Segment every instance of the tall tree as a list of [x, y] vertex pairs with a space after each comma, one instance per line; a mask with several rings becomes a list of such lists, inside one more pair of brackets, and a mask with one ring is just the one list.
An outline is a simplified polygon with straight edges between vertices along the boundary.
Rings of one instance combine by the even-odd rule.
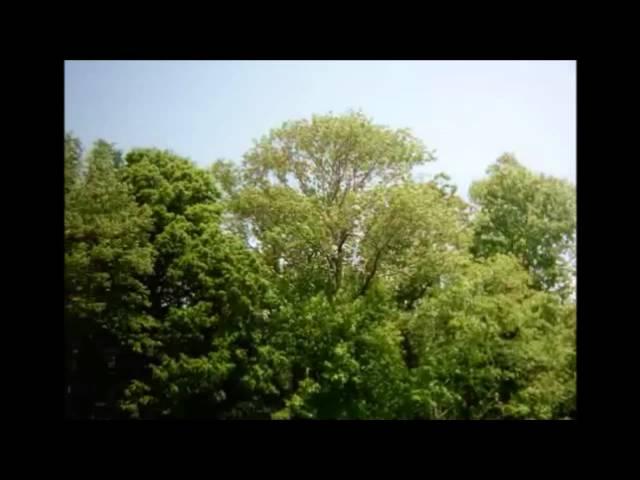
[[411, 168], [434, 159], [422, 143], [405, 130], [395, 130], [374, 124], [362, 114], [352, 113], [344, 116], [315, 116], [311, 119], [287, 123], [259, 141], [245, 157], [244, 167], [246, 184], [237, 197], [234, 209], [245, 221], [247, 236], [255, 239], [267, 261], [288, 279], [285, 283], [303, 286], [307, 295], [322, 291], [334, 296], [345, 286], [343, 279], [349, 276], [352, 296], [366, 293], [375, 278], [382, 273], [391, 274], [391, 264], [398, 263], [397, 252], [407, 254], [409, 245], [415, 246], [411, 257], [423, 254], [426, 248], [460, 247], [464, 207], [434, 183], [415, 185], [410, 180]]
[[341, 116], [314, 116], [311, 121], [290, 122], [271, 132], [244, 157], [244, 184], [230, 204], [248, 228], [246, 237], [254, 239], [263, 258], [275, 273], [285, 308], [274, 316], [274, 325], [282, 329], [273, 335], [273, 346], [290, 361], [291, 383], [284, 409], [274, 413], [276, 418], [375, 418], [407, 416], [409, 370], [403, 346], [407, 332], [397, 308], [409, 309], [461, 261], [469, 244], [467, 207], [441, 179], [419, 184], [410, 180], [411, 167], [433, 160], [422, 144], [407, 131], [378, 126], [358, 113]]
[[514, 254], [532, 274], [536, 288], [559, 291], [566, 296], [571, 293], [572, 285], [571, 279], [575, 274], [572, 263], [575, 252], [576, 220], [576, 199], [575, 188], [565, 181], [543, 175], [537, 175], [527, 170], [511, 155], [504, 155], [487, 170], [488, 178], [474, 183], [470, 190], [471, 199], [478, 207], [475, 225], [473, 252], [480, 257], [487, 257], [499, 253]]
[[220, 228], [222, 210], [213, 177], [187, 160], [169, 152], [151, 149], [131, 151], [127, 156], [124, 177], [131, 186], [138, 202], [151, 210], [153, 219], [152, 242], [157, 256], [153, 271], [148, 280], [151, 301], [148, 313], [153, 320], [147, 326], [141, 346], [150, 358], [150, 374], [133, 380], [123, 402], [124, 409], [134, 416], [145, 417], [165, 416], [226, 418], [259, 415], [271, 389], [271, 384], [263, 378], [260, 384], [252, 383], [248, 378], [262, 368], [257, 364], [265, 361], [260, 345], [266, 317], [276, 298], [269, 292], [268, 274], [263, 272], [254, 252], [249, 251], [240, 239]]
[[150, 273], [153, 265], [153, 251], [148, 242], [148, 231], [150, 227], [150, 211], [137, 205], [127, 186], [120, 180], [113, 161], [118, 153], [97, 142], [84, 161], [87, 167], [84, 176], [78, 172], [80, 144], [77, 140], [67, 137], [65, 166], [73, 167], [73, 180], [66, 185], [65, 206], [65, 319], [66, 347], [69, 355], [78, 366], [79, 379], [76, 390], [86, 388], [86, 393], [72, 391], [72, 400], [80, 399], [86, 415], [94, 402], [101, 400], [113, 409], [119, 379], [108, 375], [105, 366], [121, 347], [126, 347], [132, 335], [145, 321], [143, 310], [148, 298], [148, 292], [142, 280], [143, 276]]
[[64, 175], [65, 199], [79, 178], [81, 170], [82, 156], [82, 150], [80, 141], [69, 132], [66, 132], [64, 140]]

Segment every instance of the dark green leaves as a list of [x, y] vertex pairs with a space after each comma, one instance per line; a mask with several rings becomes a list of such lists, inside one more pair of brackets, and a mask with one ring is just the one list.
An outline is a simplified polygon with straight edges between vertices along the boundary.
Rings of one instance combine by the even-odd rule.
[[358, 112], [342, 116], [325, 115], [287, 123], [269, 133], [248, 152], [243, 165], [220, 161], [204, 169], [173, 153], [154, 149], [134, 149], [123, 158], [113, 145], [99, 140], [84, 158], [78, 140], [65, 136], [65, 319], [68, 358], [76, 361], [71, 394], [78, 416], [91, 416], [89, 405], [107, 402], [113, 414], [136, 418], [285, 419], [443, 419], [566, 418], [575, 415], [575, 306], [570, 300], [575, 252], [575, 189], [563, 181], [531, 173], [509, 156], [502, 157], [471, 190], [475, 211], [461, 199], [445, 174], [423, 183], [410, 180], [411, 167], [433, 160], [421, 142], [407, 131], [378, 126]]

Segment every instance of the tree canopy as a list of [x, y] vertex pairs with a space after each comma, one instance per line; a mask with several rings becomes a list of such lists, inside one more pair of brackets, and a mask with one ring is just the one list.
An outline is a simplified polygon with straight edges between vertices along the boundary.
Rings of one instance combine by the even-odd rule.
[[416, 182], [411, 169], [436, 160], [424, 144], [407, 130], [378, 125], [359, 111], [341, 115], [317, 115], [308, 120], [286, 122], [257, 141], [240, 162], [220, 160], [205, 169], [172, 152], [152, 148], [134, 149], [123, 155], [114, 145], [99, 139], [85, 155], [73, 134], [65, 134], [65, 356], [70, 375], [67, 391], [68, 412], [76, 418], [359, 419], [529, 419], [572, 418], [575, 414], [575, 226], [575, 188], [566, 182], [529, 171], [511, 155], [502, 156], [470, 190], [470, 205], [459, 196], [444, 174]]

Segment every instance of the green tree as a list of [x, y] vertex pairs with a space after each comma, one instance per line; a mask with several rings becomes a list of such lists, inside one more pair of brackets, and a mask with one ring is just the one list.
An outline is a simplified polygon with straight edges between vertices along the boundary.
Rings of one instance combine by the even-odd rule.
[[282, 408], [272, 413], [273, 419], [347, 419], [404, 418], [408, 393], [408, 371], [403, 360], [400, 335], [391, 301], [381, 302], [384, 293], [371, 291], [368, 297], [360, 297], [353, 301], [341, 302], [330, 301], [322, 292], [301, 303], [286, 303], [274, 317], [274, 327], [270, 340], [274, 350], [280, 352], [289, 369], [287, 388], [282, 390], [284, 403]]
[[239, 193], [233, 205], [235, 212], [244, 219], [245, 237], [254, 239], [269, 265], [284, 276], [283, 284], [303, 286], [305, 296], [321, 292], [334, 296], [345, 284], [344, 277], [353, 295], [363, 295], [377, 276], [400, 274], [415, 275], [416, 265], [409, 265], [410, 256], [424, 267], [428, 257], [426, 249], [457, 249], [464, 243], [464, 205], [436, 183], [415, 184], [410, 181], [411, 168], [433, 159], [422, 143], [405, 130], [394, 130], [374, 124], [358, 112], [342, 116], [314, 116], [310, 122], [305, 120], [285, 124], [258, 142], [246, 156], [244, 164], [245, 186]]
[[536, 288], [559, 291], [566, 296], [570, 294], [575, 273], [572, 261], [575, 255], [576, 217], [576, 199], [575, 188], [566, 181], [530, 172], [510, 155], [504, 155], [488, 169], [488, 178], [474, 183], [470, 190], [471, 199], [479, 207], [475, 221], [475, 231], [473, 251], [478, 257], [486, 257], [498, 253], [514, 254], [532, 274]]
[[218, 160], [211, 166], [211, 170], [214, 180], [217, 184], [220, 191], [226, 195], [233, 195], [241, 185], [242, 181], [240, 169], [233, 162], [224, 160]]
[[67, 198], [67, 195], [75, 185], [80, 174], [82, 158], [82, 150], [80, 141], [70, 133], [65, 133], [64, 146], [64, 174], [65, 196], [65, 202]]
[[342, 116], [314, 116], [311, 121], [290, 122], [271, 132], [244, 157], [244, 183], [230, 205], [244, 223], [246, 239], [253, 239], [262, 257], [276, 275], [276, 283], [285, 306], [274, 318], [273, 347], [289, 361], [292, 381], [284, 408], [273, 414], [275, 418], [398, 418], [409, 415], [409, 361], [404, 350], [408, 334], [399, 311], [409, 309], [460, 264], [470, 241], [466, 206], [440, 177], [419, 185], [410, 180], [410, 168], [433, 159], [424, 146], [407, 131], [396, 131], [376, 125], [359, 113]]
[[415, 374], [415, 396], [424, 418], [461, 418], [474, 419], [497, 418], [552, 418], [559, 409], [566, 408], [575, 387], [575, 379], [571, 379], [571, 363], [575, 357], [575, 346], [572, 335], [575, 326], [570, 322], [570, 307], [559, 302], [556, 296], [529, 288], [529, 275], [514, 257], [497, 254], [486, 260], [471, 261], [456, 273], [448, 284], [431, 292], [409, 321], [413, 346], [419, 358]]
[[[148, 279], [151, 303], [148, 312], [153, 321], [148, 324], [143, 338], [145, 342], [138, 345], [150, 358], [150, 374], [133, 380], [123, 402], [123, 408], [135, 417], [155, 417], [159, 416], [228, 418], [267, 415], [261, 412], [274, 387], [263, 375], [272, 359], [267, 349], [261, 347], [269, 311], [276, 299], [269, 291], [268, 275], [261, 271], [261, 265], [254, 252], [249, 251], [240, 239], [220, 228], [222, 210], [213, 176], [186, 160], [169, 152], [147, 149], [131, 151], [127, 156], [124, 177], [131, 186], [138, 202], [151, 210], [153, 218], [152, 239], [157, 258], [152, 273]], [[260, 376], [260, 383], [247, 380], [253, 375]]]
[[97, 142], [84, 161], [87, 167], [84, 174], [79, 173], [80, 157], [80, 143], [68, 135], [65, 140], [65, 173], [70, 173], [65, 195], [65, 326], [68, 361], [71, 361], [72, 351], [76, 349], [75, 360], [83, 385], [91, 385], [93, 392], [84, 395], [85, 409], [90, 408], [90, 403], [105, 397], [111, 408], [114, 404], [113, 390], [121, 379], [117, 377], [107, 377], [104, 368], [110, 354], [116, 355], [120, 348], [126, 348], [131, 337], [146, 321], [143, 310], [148, 300], [148, 292], [142, 280], [144, 276], [150, 273], [153, 265], [153, 251], [148, 242], [148, 231], [150, 227], [150, 213], [147, 208], [138, 206], [126, 185], [120, 181], [112, 159], [117, 157], [117, 151], [104, 148], [104, 144]]

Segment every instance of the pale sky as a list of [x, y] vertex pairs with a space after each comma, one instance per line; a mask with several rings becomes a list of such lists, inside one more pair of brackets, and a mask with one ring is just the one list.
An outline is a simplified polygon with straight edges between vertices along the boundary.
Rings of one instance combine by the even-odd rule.
[[486, 168], [504, 152], [514, 153], [519, 161], [531, 169], [575, 182], [576, 162], [576, 66], [574, 61], [67, 61], [65, 65], [65, 128], [79, 137], [86, 148], [99, 137], [112, 142], [125, 151], [133, 147], [167, 148], [206, 167], [219, 157], [239, 162], [253, 141], [286, 121], [309, 117], [313, 114], [344, 113], [351, 109], [360, 109], [377, 123], [396, 128], [409, 128], [431, 149], [435, 149], [437, 161], [426, 166], [425, 173], [447, 172], [466, 199], [470, 182], [484, 176]]

